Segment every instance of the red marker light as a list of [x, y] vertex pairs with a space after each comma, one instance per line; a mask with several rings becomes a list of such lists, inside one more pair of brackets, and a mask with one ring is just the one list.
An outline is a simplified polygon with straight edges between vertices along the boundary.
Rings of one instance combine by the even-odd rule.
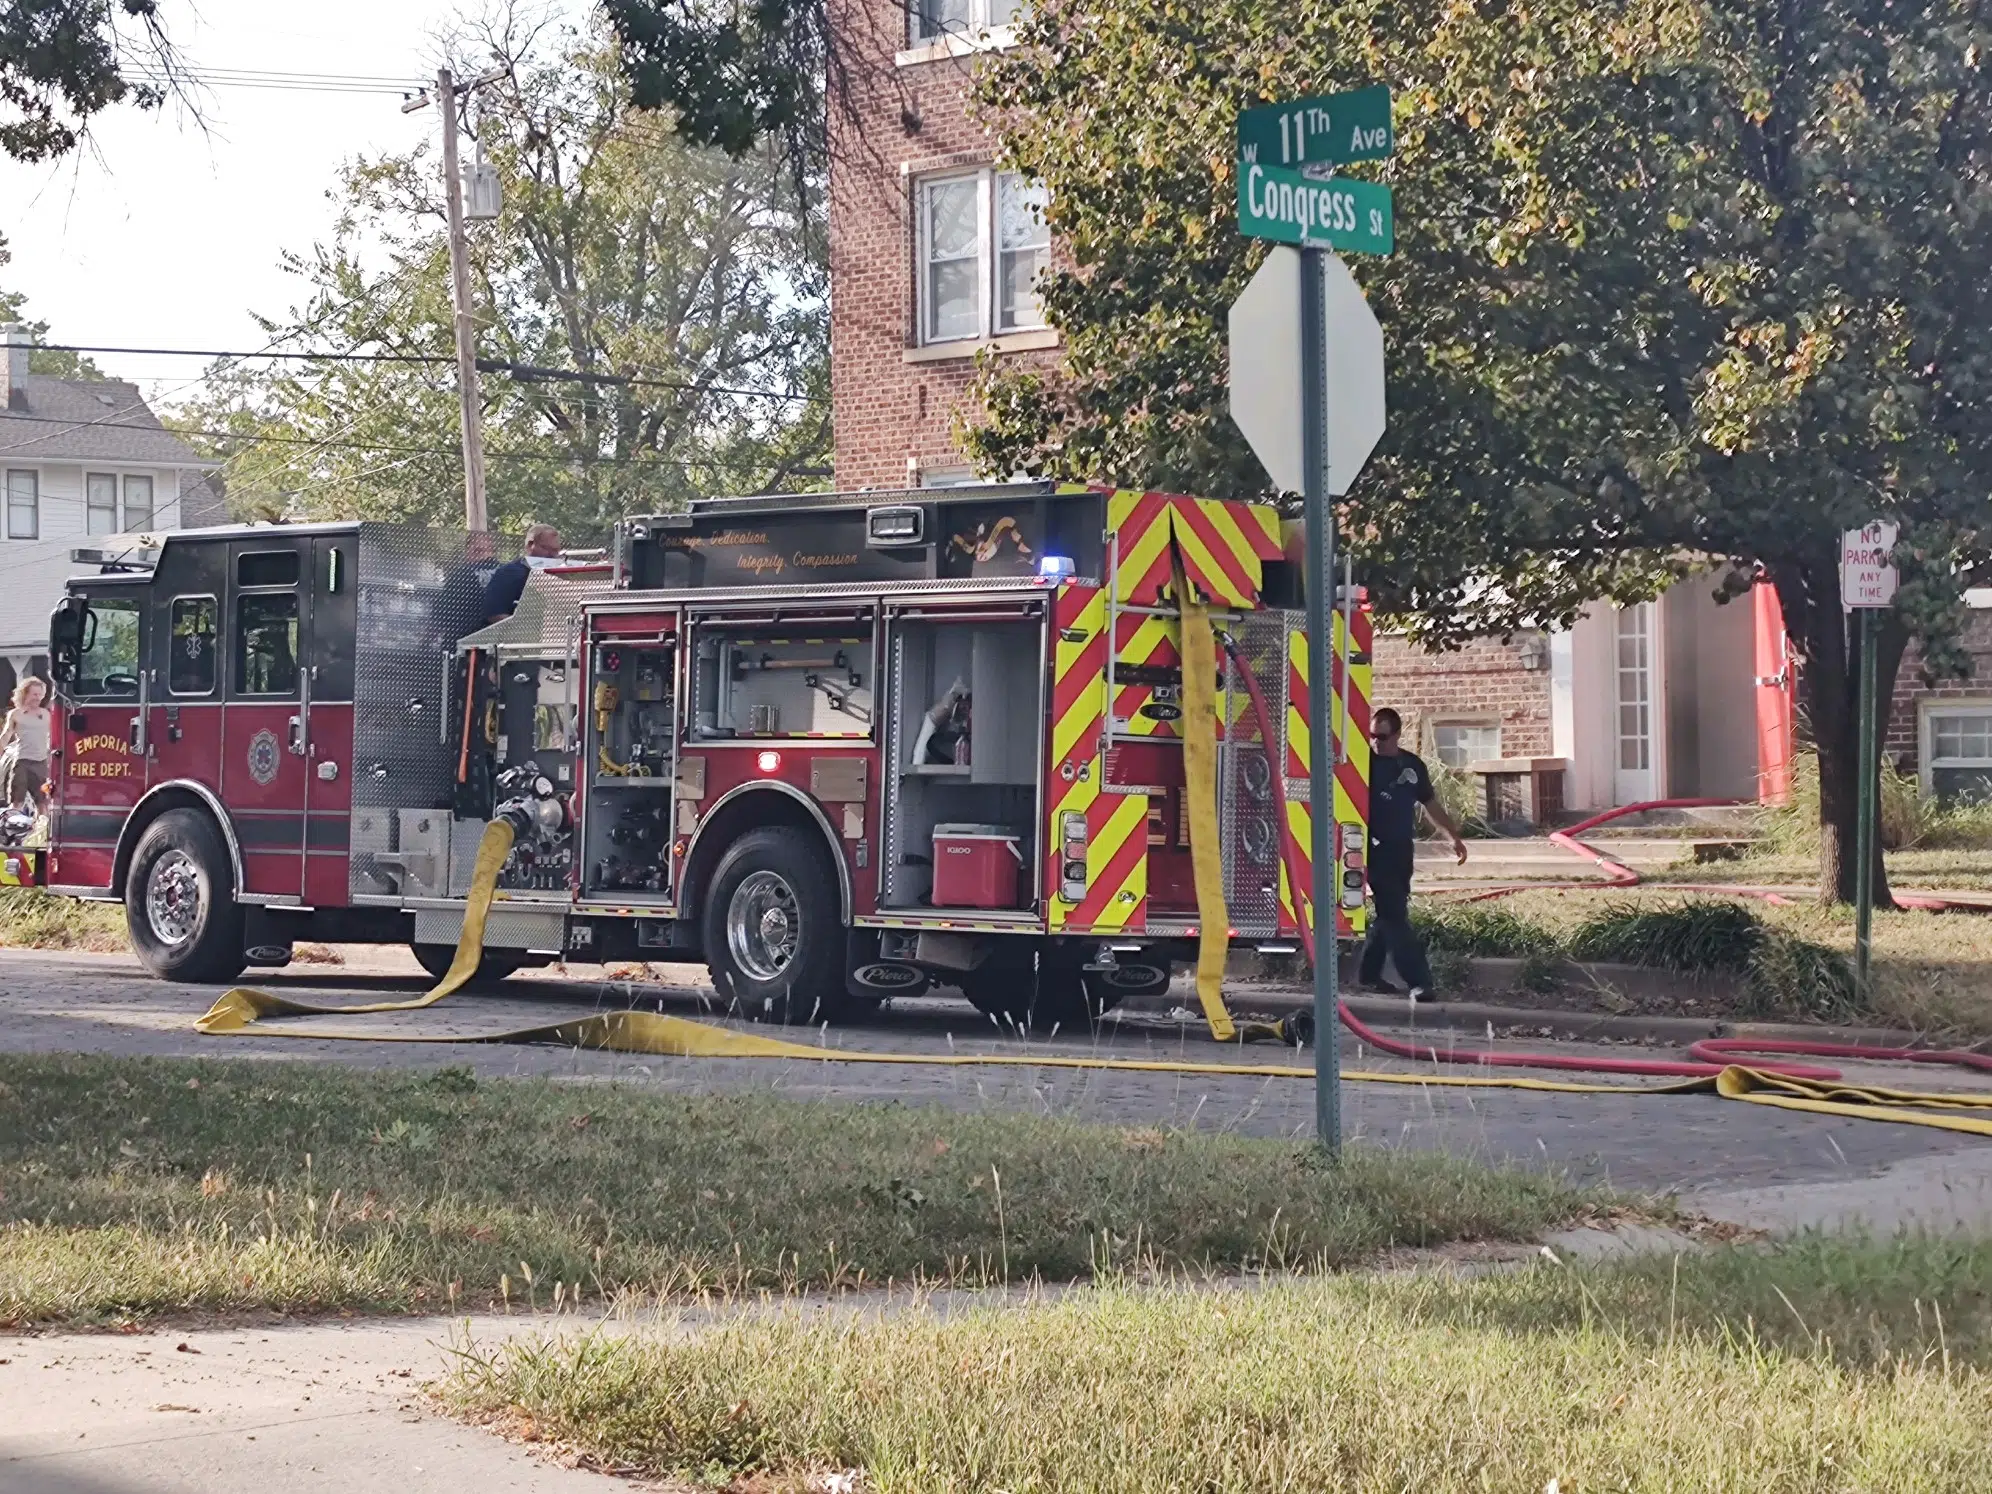
[[771, 750], [763, 750], [758, 753], [756, 759], [756, 765], [759, 772], [763, 774], [772, 774], [778, 772], [781, 767], [781, 756], [778, 752]]

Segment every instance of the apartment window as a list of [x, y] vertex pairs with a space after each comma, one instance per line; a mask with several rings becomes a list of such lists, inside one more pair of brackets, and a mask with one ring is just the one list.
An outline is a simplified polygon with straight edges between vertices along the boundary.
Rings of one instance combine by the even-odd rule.
[[1045, 217], [1047, 194], [1042, 185], [1028, 183], [1015, 173], [1002, 173], [996, 179], [998, 293], [996, 306], [997, 328], [1000, 332], [1043, 325], [1036, 285], [1040, 273], [1049, 265], [1049, 232]]
[[977, 339], [1044, 325], [1035, 283], [1049, 261], [1049, 232], [1045, 220], [1046, 190], [1016, 174], [987, 170], [924, 180], [919, 188], [921, 342], [930, 343]]
[[11, 470], [6, 473], [8, 538], [38, 539], [39, 515], [38, 472], [30, 470]]
[[970, 35], [1012, 23], [1018, 8], [1017, 0], [913, 0], [911, 10], [915, 40], [932, 40], [949, 34]]
[[1931, 789], [1939, 800], [1992, 799], [1992, 702], [1928, 709], [1925, 716], [1925, 753]]
[[118, 479], [115, 474], [91, 473], [86, 475], [86, 531], [89, 536], [118, 533]]
[[124, 503], [123, 529], [132, 532], [149, 529], [154, 521], [154, 486], [152, 476], [127, 475], [124, 479], [123, 487]]
[[1500, 729], [1497, 724], [1442, 722], [1433, 726], [1433, 742], [1435, 754], [1440, 762], [1448, 768], [1464, 770], [1473, 762], [1489, 761], [1500, 758]]

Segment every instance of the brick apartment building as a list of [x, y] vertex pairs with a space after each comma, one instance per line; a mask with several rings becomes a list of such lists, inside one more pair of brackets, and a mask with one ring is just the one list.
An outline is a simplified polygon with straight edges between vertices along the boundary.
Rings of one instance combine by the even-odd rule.
[[[1030, 283], [1052, 254], [1034, 185], [994, 168], [994, 142], [968, 116], [968, 94], [978, 60], [1012, 43], [1012, 0], [832, 0], [849, 61], [830, 109], [832, 152], [829, 198], [835, 473], [838, 488], [944, 486], [976, 477], [953, 439], [979, 354], [1055, 363], [1059, 337], [1044, 325]], [[1667, 796], [1754, 798], [1789, 750], [1790, 709], [1780, 621], [1766, 596], [1717, 607], [1707, 580], [1688, 580], [1651, 604], [1593, 607], [1569, 630], [1477, 642], [1456, 653], [1432, 654], [1385, 635], [1376, 651], [1375, 700], [1402, 710], [1410, 736], [1430, 758], [1487, 775], [1507, 793], [1520, 783], [1525, 812], [1579, 811]], [[1892, 758], [1940, 792], [1992, 792], [1992, 610], [1974, 613], [1974, 646], [1980, 665], [1970, 681], [1925, 691], [1908, 664], [1894, 702], [1888, 745]]]
[[974, 477], [951, 437], [980, 353], [1043, 360], [1056, 359], [1057, 334], [1044, 326], [1031, 284], [1050, 253], [1035, 186], [993, 168], [994, 142], [968, 118], [967, 97], [977, 58], [1010, 43], [1015, 0], [917, 0], [832, 0], [853, 64], [830, 111], [833, 161], [829, 189], [833, 395], [837, 432], [835, 474], [839, 488], [943, 486]]

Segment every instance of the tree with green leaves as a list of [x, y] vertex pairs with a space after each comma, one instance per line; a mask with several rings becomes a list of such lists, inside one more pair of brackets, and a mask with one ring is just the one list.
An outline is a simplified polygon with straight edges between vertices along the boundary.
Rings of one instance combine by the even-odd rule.
[[27, 163], [55, 159], [77, 148], [93, 117], [117, 103], [156, 109], [178, 85], [178, 62], [158, 15], [158, 0], [9, 0], [0, 7], [0, 152]]
[[[504, 13], [464, 39], [463, 52], [510, 58], [508, 76], [474, 94], [474, 133], [501, 181], [502, 215], [469, 231], [483, 386], [488, 502], [497, 526], [548, 519], [576, 540], [599, 539], [621, 514], [672, 509], [693, 495], [813, 486], [828, 468], [827, 327], [820, 223], [796, 207], [771, 149], [726, 153], [692, 146], [631, 106], [613, 40], [598, 31], [518, 34]], [[224, 458], [231, 500], [245, 513], [384, 517], [460, 523], [461, 477], [446, 234], [434, 151], [424, 149], [353, 163], [340, 183], [341, 212], [333, 241], [289, 260], [309, 292], [289, 316], [264, 323], [275, 345], [429, 361], [288, 363], [271, 371], [251, 361], [216, 369], [201, 399], [181, 411], [181, 427]]]
[[1386, 330], [1391, 431], [1338, 517], [1382, 611], [1431, 644], [1570, 620], [1587, 602], [1648, 596], [1669, 579], [1713, 567], [1732, 596], [1760, 566], [1776, 584], [1801, 658], [1801, 700], [1820, 759], [1824, 894], [1852, 896], [1858, 677], [1838, 594], [1837, 536], [1874, 516], [1898, 520], [1903, 590], [1883, 620], [1879, 693], [1886, 699], [1911, 639], [1931, 672], [1960, 669], [1964, 589], [1992, 580], [1992, 24], [1981, 0], [1834, 0], [1804, 8], [1733, 0], [1479, 0], [1475, 2], [1042, 0], [1015, 50], [984, 67], [977, 90], [1008, 165], [1046, 182], [1061, 259], [1040, 290], [1065, 354], [1054, 374], [987, 361], [979, 377], [985, 420], [964, 435], [982, 466], [1244, 496], [1267, 484], [1226, 414], [1225, 311], [1264, 253], [1235, 232], [1234, 118], [1240, 107], [1384, 81], [1394, 89], [1398, 153], [1378, 173], [1396, 192], [1396, 254], [1352, 264]]

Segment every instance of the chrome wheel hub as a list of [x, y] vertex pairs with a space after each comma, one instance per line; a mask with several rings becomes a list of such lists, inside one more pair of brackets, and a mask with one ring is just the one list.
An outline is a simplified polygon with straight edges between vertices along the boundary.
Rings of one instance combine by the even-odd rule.
[[795, 956], [800, 930], [800, 918], [795, 892], [785, 878], [772, 871], [756, 871], [744, 879], [734, 891], [728, 905], [726, 928], [729, 949], [737, 968], [754, 981], [771, 981], [783, 975]]
[[166, 946], [179, 946], [192, 937], [198, 925], [201, 908], [201, 891], [198, 867], [192, 858], [179, 849], [169, 849], [154, 862], [147, 875], [145, 902], [148, 923], [154, 935]]

